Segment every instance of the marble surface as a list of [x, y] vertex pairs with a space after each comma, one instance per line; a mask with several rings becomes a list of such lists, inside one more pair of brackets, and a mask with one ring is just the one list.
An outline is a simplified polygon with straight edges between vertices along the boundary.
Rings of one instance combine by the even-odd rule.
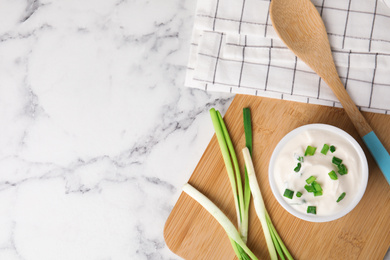
[[55, 1], [0, 0], [0, 246], [0, 259], [27, 259], [178, 259], [166, 246], [162, 235], [165, 221], [180, 193], [181, 186], [187, 181], [213, 133], [207, 109], [215, 107], [225, 112], [233, 96], [207, 93], [201, 91], [183, 88], [195, 3], [187, 0], [144, 1], [140, 0], [119, 1], [115, 0]]
[[79, 259], [179, 259], [166, 246], [163, 237], [164, 223], [180, 193], [181, 186], [187, 181], [213, 134], [208, 112], [211, 106], [225, 112], [234, 96], [226, 94], [210, 93], [183, 87], [194, 13], [196, 2], [188, 0], [81, 0], [0, 0], [0, 246], [0, 259], [12, 260]]

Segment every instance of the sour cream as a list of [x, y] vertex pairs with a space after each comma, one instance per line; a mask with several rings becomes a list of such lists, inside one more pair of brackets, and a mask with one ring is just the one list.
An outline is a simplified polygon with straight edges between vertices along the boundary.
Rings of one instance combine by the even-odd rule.
[[[362, 151], [355, 141], [352, 137], [348, 138], [331, 129], [335, 127], [327, 126], [313, 129], [309, 127], [303, 131], [299, 131], [296, 135], [290, 136], [287, 141], [279, 144], [277, 148], [277, 154], [272, 156], [276, 158], [271, 159], [273, 183], [280, 196], [277, 196], [278, 200], [282, 199], [287, 204], [300, 213], [308, 215], [314, 215], [307, 212], [308, 206], [316, 206], [316, 216], [330, 216], [342, 211], [349, 207], [356, 205], [363, 195], [366, 185], [368, 173], [363, 172], [368, 172], [365, 157], [363, 152], [364, 161], [362, 158]], [[316, 177], [316, 181], [321, 185], [323, 192], [322, 196], [316, 196], [305, 189], [306, 181], [311, 176]], [[342, 158], [342, 163], [347, 167], [348, 173], [344, 175], [339, 175], [337, 166], [331, 162], [333, 157]], [[324, 144], [336, 147], [335, 152], [328, 151], [326, 155], [321, 153]], [[317, 147], [313, 156], [304, 156], [307, 146]], [[292, 199], [282, 196], [286, 188], [295, 192]], [[293, 169], [297, 166], [299, 157], [303, 157], [300, 170], [296, 173]], [[333, 181], [328, 174], [332, 170], [336, 172], [338, 179]], [[345, 191], [345, 196], [341, 201], [337, 202], [337, 198]], [[297, 192], [302, 192], [301, 198], [296, 196]], [[357, 150], [356, 145], [357, 145], [360, 150]], [[364, 189], [362, 194], [362, 186]], [[353, 139], [354, 143], [350, 141]]]

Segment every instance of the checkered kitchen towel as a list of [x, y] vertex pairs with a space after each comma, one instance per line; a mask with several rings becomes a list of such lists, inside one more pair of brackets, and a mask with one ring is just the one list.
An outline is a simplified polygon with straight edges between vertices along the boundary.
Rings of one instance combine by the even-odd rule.
[[[305, 64], [296, 57], [278, 38], [272, 26], [269, 16], [269, 0], [198, 0], [185, 86], [209, 90], [262, 96], [339, 107], [339, 102], [327, 85]], [[390, 114], [390, 9], [380, 0], [312, 0], [323, 18], [328, 34], [337, 68], [344, 85], [354, 101], [362, 110]]]

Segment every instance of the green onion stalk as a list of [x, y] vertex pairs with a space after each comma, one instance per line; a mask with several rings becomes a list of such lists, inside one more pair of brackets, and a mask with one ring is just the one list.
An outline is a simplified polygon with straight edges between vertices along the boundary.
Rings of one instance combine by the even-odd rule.
[[260, 189], [256, 176], [254, 168], [253, 163], [249, 150], [245, 147], [242, 152], [244, 157], [246, 167], [248, 172], [250, 189], [252, 193], [255, 209], [258, 217], [261, 223], [266, 242], [270, 256], [271, 260], [278, 260], [277, 253], [281, 259], [285, 259], [286, 256], [288, 260], [293, 260], [293, 258], [277, 232], [266, 209]]

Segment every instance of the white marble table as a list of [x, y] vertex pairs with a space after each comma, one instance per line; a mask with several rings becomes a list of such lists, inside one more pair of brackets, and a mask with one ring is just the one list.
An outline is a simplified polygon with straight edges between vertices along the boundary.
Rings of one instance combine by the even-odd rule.
[[234, 96], [226, 94], [208, 94], [202, 91], [183, 88], [183, 86], [195, 5], [195, 1], [184, 0], [104, 0], [61, 1], [43, 0], [0, 0], [0, 259], [12, 260], [81, 259], [179, 259], [166, 246], [163, 237], [164, 223], [180, 193], [181, 186], [187, 181], [206, 147], [213, 133], [208, 111], [212, 106], [225, 112]]
[[207, 111], [213, 107], [226, 111], [232, 96], [217, 94], [211, 95], [200, 91], [183, 88], [195, 2], [178, 0], [150, 1], [118, 1], [114, 0], [96, 1], [54, 1], [0, 0], [0, 259], [84, 259], [179, 259], [166, 247], [163, 237], [163, 226], [180, 192], [180, 188], [187, 180], [213, 134]]

